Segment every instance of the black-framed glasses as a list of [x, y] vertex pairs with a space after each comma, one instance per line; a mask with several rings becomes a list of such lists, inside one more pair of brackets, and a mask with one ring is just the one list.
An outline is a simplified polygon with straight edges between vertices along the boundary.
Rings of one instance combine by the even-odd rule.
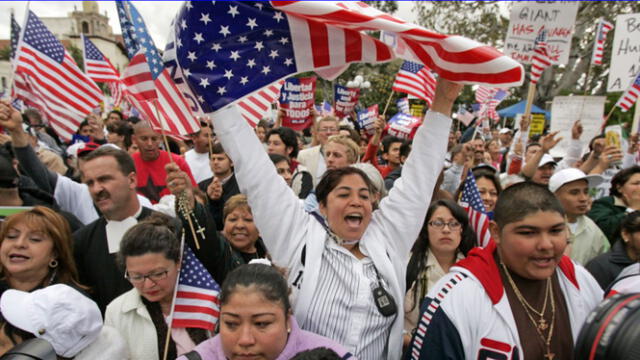
[[140, 284], [144, 282], [148, 277], [152, 282], [156, 283], [166, 278], [168, 274], [168, 270], [163, 271], [157, 272], [145, 275], [141, 275], [137, 274], [135, 275], [131, 275], [127, 272], [125, 272], [125, 278], [132, 283], [136, 284]]
[[449, 227], [449, 229], [453, 230], [457, 230], [461, 227], [461, 223], [456, 221], [445, 222], [440, 220], [433, 220], [435, 221], [430, 221], [428, 224], [433, 227], [440, 230], [444, 228], [445, 225]]

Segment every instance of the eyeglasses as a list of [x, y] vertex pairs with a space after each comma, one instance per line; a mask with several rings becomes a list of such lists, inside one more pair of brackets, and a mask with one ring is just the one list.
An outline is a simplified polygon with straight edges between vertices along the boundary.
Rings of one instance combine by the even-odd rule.
[[325, 132], [323, 133], [330, 132], [337, 132], [338, 130], [338, 128], [321, 128], [320, 127], [319, 132]]
[[457, 230], [461, 227], [461, 223], [460, 223], [456, 221], [445, 222], [438, 220], [434, 220], [436, 221], [432, 221], [428, 222], [429, 225], [435, 228], [440, 230], [444, 228], [445, 225], [449, 227], [449, 229], [453, 230]]
[[140, 284], [144, 282], [148, 277], [152, 282], [156, 283], [166, 278], [167, 278], [168, 270], [162, 271], [145, 275], [131, 275], [127, 272], [125, 272], [125, 278], [129, 281], [134, 284]]

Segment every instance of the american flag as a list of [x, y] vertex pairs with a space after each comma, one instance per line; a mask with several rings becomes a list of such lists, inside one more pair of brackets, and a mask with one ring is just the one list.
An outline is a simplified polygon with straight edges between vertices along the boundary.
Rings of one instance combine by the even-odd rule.
[[544, 70], [552, 64], [552, 61], [548, 53], [547, 49], [546, 36], [547, 38], [546, 30], [542, 30], [539, 34], [535, 41], [534, 52], [532, 58], [531, 70], [530, 79], [531, 83], [536, 84], [540, 78]]
[[13, 11], [12, 11], [10, 15], [10, 23], [11, 21], [10, 28], [11, 33], [10, 36], [10, 59], [12, 60], [15, 58], [15, 54], [18, 46], [19, 38], [21, 29], [20, 26], [15, 19], [15, 17]]
[[458, 109], [456, 119], [461, 122], [466, 126], [470, 126], [469, 125], [473, 120], [475, 118], [474, 114], [468, 111], [467, 110], [464, 106], [460, 106]]
[[176, 291], [171, 317], [171, 327], [176, 328], [200, 328], [212, 331], [218, 321], [220, 309], [219, 304], [219, 299], [220, 287], [195, 255], [188, 245], [183, 243], [184, 248], [179, 278]]
[[408, 97], [404, 97], [397, 100], [396, 105], [399, 113], [411, 114], [410, 110], [409, 101]]
[[476, 101], [478, 104], [482, 104], [486, 103], [489, 99], [493, 97], [498, 90], [498, 89], [494, 88], [490, 88], [482, 86], [480, 86], [476, 89], [475, 93], [475, 97]]
[[92, 41], [83, 34], [81, 35], [83, 46], [83, 59], [86, 74], [95, 81], [108, 83], [114, 106], [118, 106], [122, 99], [122, 87], [119, 72], [93, 43]]
[[32, 11], [28, 11], [26, 22], [23, 35], [19, 42], [15, 57], [15, 74], [22, 79], [15, 82], [17, 97], [22, 99], [28, 104], [35, 104], [49, 122], [52, 127], [60, 137], [66, 140], [70, 140], [84, 118], [88, 114], [99, 105], [103, 95], [93, 80], [84, 74], [64, 47]]
[[345, 2], [194, 2], [185, 2], [174, 22], [177, 73], [182, 75], [205, 113], [213, 112], [275, 81], [299, 72], [340, 68], [350, 62], [381, 62], [391, 60], [395, 55], [390, 47], [360, 31], [365, 30], [390, 30], [400, 34], [400, 39], [410, 47], [417, 60], [424, 63], [445, 78], [464, 83], [478, 82], [495, 85], [513, 85], [522, 83], [523, 73], [521, 65], [494, 49], [457, 36], [447, 36], [435, 33], [383, 13], [363, 3]]
[[600, 18], [597, 25], [593, 51], [591, 62], [594, 65], [601, 65], [602, 63], [604, 49], [604, 45], [606, 40], [607, 33], [613, 29], [614, 25], [601, 18]]
[[323, 101], [323, 103], [315, 106], [319, 116], [324, 116], [333, 115], [334, 111], [334, 110], [330, 103], [326, 101]]
[[164, 68], [162, 61], [152, 39], [149, 35], [145, 24], [140, 14], [130, 1], [116, 1], [122, 33], [130, 60], [130, 64], [123, 73], [123, 81], [127, 87], [125, 91], [128, 100], [141, 111], [145, 118], [157, 129], [163, 129], [172, 135], [186, 135], [200, 131], [200, 125], [193, 113], [191, 108], [174, 83], [167, 69]]
[[490, 218], [487, 214], [478, 189], [475, 178], [471, 170], [469, 169], [460, 198], [460, 204], [468, 213], [470, 224], [474, 230], [477, 236], [478, 246], [482, 247], [486, 247], [491, 240], [489, 229]]
[[392, 90], [409, 94], [417, 97], [426, 101], [430, 107], [435, 94], [436, 81], [435, 77], [428, 67], [421, 64], [410, 61], [404, 61], [398, 73], [392, 86]]
[[497, 107], [508, 94], [507, 90], [501, 89], [496, 89], [493, 95], [484, 105], [484, 113], [488, 118], [493, 120], [497, 122], [500, 118], [496, 110]]
[[634, 104], [640, 95], [640, 71], [636, 76], [633, 82], [629, 87], [623, 94], [615, 105], [621, 108], [623, 112], [628, 111]]
[[239, 110], [244, 119], [253, 127], [255, 127], [259, 121], [265, 117], [271, 108], [271, 105], [276, 102], [280, 95], [281, 89], [284, 83], [284, 80], [279, 80], [241, 99], [238, 103]]

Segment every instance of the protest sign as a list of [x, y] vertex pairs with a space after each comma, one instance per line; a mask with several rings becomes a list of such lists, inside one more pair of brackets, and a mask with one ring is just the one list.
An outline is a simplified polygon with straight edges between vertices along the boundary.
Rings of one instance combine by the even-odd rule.
[[421, 123], [421, 119], [412, 116], [408, 114], [402, 113], [396, 113], [389, 121], [384, 131], [389, 135], [398, 137], [402, 139], [413, 139], [414, 135]]
[[616, 18], [615, 33], [613, 42], [611, 66], [609, 68], [609, 73], [607, 91], [610, 92], [625, 91], [634, 78], [640, 70], [640, 13], [619, 15]]
[[282, 122], [282, 126], [291, 128], [296, 131], [309, 127], [313, 122], [312, 108], [314, 104], [316, 77], [309, 77], [307, 78], [290, 78], [285, 81], [280, 96], [280, 108], [285, 110]]
[[580, 120], [583, 127], [583, 133], [581, 137], [586, 147], [589, 140], [600, 133], [603, 120], [605, 96], [556, 96], [553, 100], [551, 111], [551, 121], [550, 132], [559, 131], [559, 136], [564, 139], [550, 151], [551, 155], [555, 157], [564, 157], [571, 137], [571, 128], [576, 121]]
[[538, 113], [536, 114], [532, 114], [531, 116], [531, 120], [529, 128], [529, 136], [531, 137], [535, 135], [539, 135], [543, 134], [544, 129], [545, 125], [545, 115], [543, 114]]
[[373, 135], [375, 131], [374, 126], [375, 120], [377, 119], [379, 111], [378, 104], [369, 107], [364, 110], [357, 112], [357, 118], [358, 124], [360, 129], [364, 129], [368, 135]]
[[410, 112], [412, 116], [420, 118], [423, 116], [424, 110], [424, 105], [422, 104], [411, 104], [410, 108]]
[[335, 103], [334, 108], [335, 116], [341, 119], [350, 115], [353, 111], [358, 101], [359, 94], [360, 90], [359, 88], [350, 88], [336, 84], [335, 89]]
[[504, 53], [514, 59], [524, 64], [530, 64], [533, 53], [534, 42], [541, 30], [547, 30], [547, 50], [554, 64], [567, 64], [571, 46], [571, 40], [579, 2], [575, 1], [547, 1], [533, 2], [525, 1], [523, 2], [514, 2], [510, 17], [510, 21], [505, 42]]

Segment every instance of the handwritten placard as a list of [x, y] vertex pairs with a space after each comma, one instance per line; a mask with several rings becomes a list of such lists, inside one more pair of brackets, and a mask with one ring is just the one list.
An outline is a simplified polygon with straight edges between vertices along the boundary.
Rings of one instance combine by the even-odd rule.
[[542, 30], [547, 30], [547, 49], [552, 59], [555, 64], [566, 64], [568, 61], [574, 25], [579, 2], [573, 1], [538, 1], [534, 2], [524, 1], [522, 2], [514, 2], [510, 17], [510, 21], [505, 42], [504, 53], [514, 59], [524, 64], [531, 64], [535, 39]]
[[615, 34], [613, 42], [611, 65], [609, 69], [609, 74], [607, 90], [609, 92], [625, 91], [636, 75], [640, 70], [640, 12], [633, 14], [627, 14], [616, 16]]
[[564, 157], [571, 138], [571, 128], [576, 121], [580, 120], [583, 127], [583, 133], [581, 137], [586, 147], [590, 139], [600, 133], [604, 115], [604, 110], [605, 96], [556, 96], [553, 100], [551, 111], [551, 119], [550, 132], [559, 131], [559, 136], [564, 139], [549, 152], [553, 157]]

